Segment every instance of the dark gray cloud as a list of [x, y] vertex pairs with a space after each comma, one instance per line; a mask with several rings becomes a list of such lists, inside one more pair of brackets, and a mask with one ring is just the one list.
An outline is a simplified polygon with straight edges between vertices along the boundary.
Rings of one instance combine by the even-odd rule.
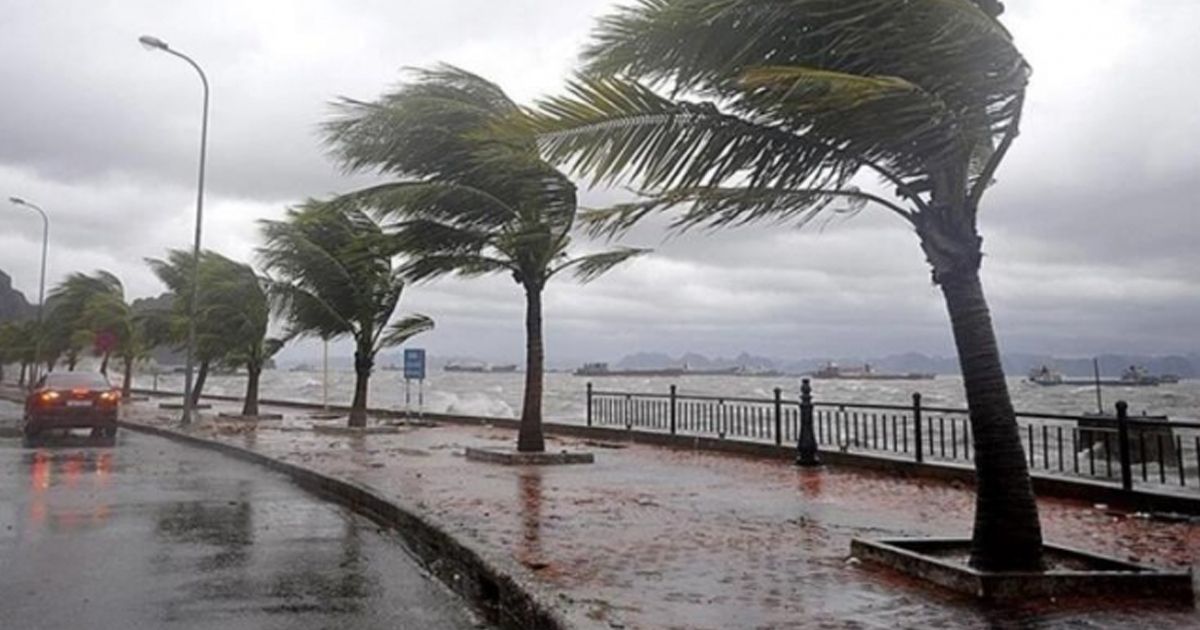
[[[0, 83], [8, 87], [0, 113], [0, 195], [25, 195], [54, 213], [51, 277], [102, 267], [120, 273], [135, 296], [161, 290], [140, 261], [190, 241], [198, 128], [199, 85], [191, 70], [174, 58], [141, 50], [135, 37], [152, 32], [195, 57], [208, 71], [214, 89], [206, 244], [238, 258], [252, 258], [256, 219], [279, 215], [289, 203], [346, 189], [364, 180], [344, 177], [324, 156], [315, 130], [337, 94], [369, 99], [401, 78], [400, 68], [447, 60], [493, 78], [522, 101], [558, 90], [594, 20], [611, 2], [456, 0], [435, 5], [387, 2], [157, 2], [87, 3], [27, 0], [8, 3], [0, 13]], [[1188, 80], [1200, 55], [1200, 5], [1186, 0], [1054, 1], [1010, 3], [1006, 20], [1035, 69], [1022, 135], [986, 199], [982, 223], [988, 256], [984, 275], [1005, 349], [1085, 354], [1106, 350], [1164, 352], [1200, 350], [1200, 256], [1195, 175], [1200, 169], [1200, 87]], [[699, 232], [664, 240], [660, 223], [636, 229], [626, 240], [657, 251], [587, 286], [560, 281], [547, 294], [548, 349], [561, 361], [614, 357], [633, 349], [776, 355], [874, 354], [913, 349], [947, 353], [951, 343], [943, 307], [911, 230], [886, 214], [867, 212], [848, 221], [834, 221], [823, 229], [758, 226], [711, 235]], [[512, 360], [523, 353], [521, 294], [506, 277], [470, 281], [450, 280], [413, 287], [405, 307], [437, 316], [440, 328], [422, 341], [436, 352]], [[0, 212], [0, 265], [27, 294], [35, 294], [39, 227], [33, 214], [11, 207]], [[585, 203], [603, 206], [623, 193], [603, 190], [585, 193]], [[585, 250], [605, 246], [582, 238]]]

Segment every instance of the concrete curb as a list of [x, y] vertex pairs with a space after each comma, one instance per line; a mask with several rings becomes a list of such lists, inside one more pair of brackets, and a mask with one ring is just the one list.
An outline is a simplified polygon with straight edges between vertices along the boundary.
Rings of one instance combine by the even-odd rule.
[[301, 488], [337, 503], [385, 527], [395, 530], [426, 569], [479, 610], [491, 622], [507, 628], [558, 630], [571, 627], [560, 614], [520, 585], [517, 580], [425, 518], [390, 501], [373, 488], [326, 475], [300, 465], [285, 462], [245, 448], [160, 427], [122, 420], [120, 426], [133, 431], [153, 435], [212, 450], [288, 475]]

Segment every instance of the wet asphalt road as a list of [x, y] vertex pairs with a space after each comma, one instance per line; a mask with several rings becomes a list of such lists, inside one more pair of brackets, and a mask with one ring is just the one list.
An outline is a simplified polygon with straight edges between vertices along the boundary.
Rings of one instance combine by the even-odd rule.
[[[395, 628], [431, 629], [479, 627], [463, 601], [424, 573], [391, 534], [381, 533], [372, 523], [302, 491], [279, 474], [214, 453], [122, 430], [114, 447], [97, 446], [84, 439], [24, 449], [19, 439], [0, 438], [0, 629], [96, 629], [205, 628], [236, 629]], [[0, 400], [0, 424], [12, 424], [19, 408]]]

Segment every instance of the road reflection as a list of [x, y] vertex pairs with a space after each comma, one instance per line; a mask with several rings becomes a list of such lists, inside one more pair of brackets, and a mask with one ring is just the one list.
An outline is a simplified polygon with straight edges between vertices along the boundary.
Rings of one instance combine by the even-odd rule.
[[[84, 527], [101, 527], [109, 520], [110, 507], [104, 493], [90, 493], [86, 501], [75, 501], [76, 490], [104, 490], [109, 486], [114, 463], [113, 451], [63, 450], [41, 448], [25, 455], [22, 469], [28, 471], [29, 500], [27, 507], [29, 528], [26, 533], [35, 535], [41, 530], [68, 531]], [[61, 495], [55, 492], [56, 487], [66, 490]]]

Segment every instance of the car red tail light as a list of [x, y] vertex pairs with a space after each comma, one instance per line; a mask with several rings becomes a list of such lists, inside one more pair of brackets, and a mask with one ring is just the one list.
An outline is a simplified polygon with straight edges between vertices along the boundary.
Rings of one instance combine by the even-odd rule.
[[38, 395], [38, 400], [43, 403], [48, 404], [52, 403], [58, 400], [62, 396], [56, 391], [51, 391], [44, 391]]
[[101, 402], [108, 403], [117, 403], [120, 399], [120, 393], [115, 391], [107, 391], [100, 394], [98, 398]]

